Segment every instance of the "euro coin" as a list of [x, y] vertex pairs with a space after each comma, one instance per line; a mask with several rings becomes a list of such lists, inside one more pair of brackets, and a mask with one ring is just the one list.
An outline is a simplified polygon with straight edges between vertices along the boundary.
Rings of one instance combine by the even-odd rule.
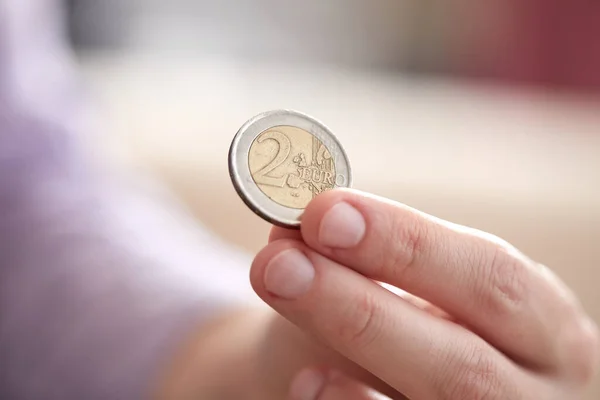
[[289, 228], [299, 228], [303, 210], [313, 198], [322, 192], [339, 187], [350, 187], [352, 182], [351, 170], [347, 155], [335, 135], [321, 122], [305, 114], [291, 110], [274, 110], [257, 115], [246, 122], [236, 133], [230, 147], [228, 160], [230, 177], [238, 194], [247, 206], [258, 215], [270, 223]]

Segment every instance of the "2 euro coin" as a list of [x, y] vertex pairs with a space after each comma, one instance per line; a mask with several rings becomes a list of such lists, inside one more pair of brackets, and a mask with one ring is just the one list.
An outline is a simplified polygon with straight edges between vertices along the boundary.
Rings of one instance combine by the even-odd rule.
[[289, 110], [276, 110], [260, 114], [247, 121], [236, 133], [229, 150], [229, 173], [236, 191], [248, 207], [258, 215], [270, 223], [289, 228], [298, 228], [303, 210], [314, 197], [323, 192], [338, 187], [350, 187], [352, 182], [351, 170], [347, 155], [335, 135], [321, 122], [300, 112]]

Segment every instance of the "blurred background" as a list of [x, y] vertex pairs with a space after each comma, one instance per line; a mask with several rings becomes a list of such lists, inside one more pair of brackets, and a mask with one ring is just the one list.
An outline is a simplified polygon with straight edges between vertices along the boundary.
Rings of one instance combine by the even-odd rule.
[[[437, 216], [498, 234], [553, 269], [577, 292], [586, 308], [600, 322], [600, 44], [600, 3], [591, 1], [515, 0], [474, 1], [322, 0], [285, 1], [271, 0], [103, 0], [68, 0], [67, 27], [84, 83], [96, 113], [97, 145], [114, 164], [142, 170], [169, 187], [192, 211], [197, 220], [223, 239], [251, 254], [265, 243], [269, 226], [245, 207], [232, 188], [227, 171], [227, 151], [233, 135], [248, 118], [268, 109], [291, 108], [305, 112], [323, 121], [337, 134], [349, 154], [355, 175], [355, 187], [395, 199]], [[600, 399], [600, 384], [596, 383], [588, 399]]]

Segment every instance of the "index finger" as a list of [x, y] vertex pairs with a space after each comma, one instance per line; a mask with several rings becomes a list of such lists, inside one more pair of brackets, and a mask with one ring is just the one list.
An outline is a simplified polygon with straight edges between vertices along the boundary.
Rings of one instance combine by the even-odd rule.
[[506, 243], [491, 235], [444, 221], [395, 202], [356, 191], [343, 189], [326, 192], [315, 198], [308, 206], [302, 218], [301, 232], [305, 243], [322, 254], [372, 279], [389, 283], [433, 303], [456, 317], [485, 339], [518, 361], [544, 368], [562, 365], [573, 345], [568, 338], [581, 337], [577, 331], [580, 325], [573, 317], [574, 304], [567, 291], [563, 290], [539, 268]]

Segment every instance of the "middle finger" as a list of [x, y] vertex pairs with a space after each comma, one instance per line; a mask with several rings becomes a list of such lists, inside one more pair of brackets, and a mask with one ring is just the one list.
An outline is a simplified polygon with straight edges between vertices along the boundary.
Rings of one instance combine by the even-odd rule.
[[476, 335], [460, 326], [449, 321], [435, 317], [407, 303], [391, 292], [353, 271], [309, 249], [302, 241], [280, 240], [269, 245], [256, 256], [251, 269], [251, 282], [258, 295], [277, 311], [300, 328], [314, 335], [327, 345], [375, 375], [409, 398], [422, 399], [457, 398], [534, 398], [533, 393], [545, 392], [546, 387]]

